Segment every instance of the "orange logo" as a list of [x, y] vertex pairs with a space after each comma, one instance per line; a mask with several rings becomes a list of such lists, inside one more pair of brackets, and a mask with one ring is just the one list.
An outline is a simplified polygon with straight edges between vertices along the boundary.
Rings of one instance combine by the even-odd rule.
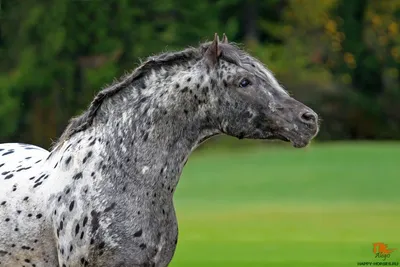
[[396, 250], [396, 248], [390, 249], [389, 250], [388, 245], [381, 242], [377, 242], [379, 243], [373, 243], [373, 253], [375, 254], [375, 258], [381, 258], [384, 260], [386, 260], [386, 258], [389, 258], [391, 253]]

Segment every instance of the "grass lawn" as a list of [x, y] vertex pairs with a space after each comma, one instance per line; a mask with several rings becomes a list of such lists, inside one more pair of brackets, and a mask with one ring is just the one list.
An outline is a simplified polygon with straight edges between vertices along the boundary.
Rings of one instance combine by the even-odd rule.
[[385, 242], [389, 248], [398, 248], [387, 261], [400, 261], [400, 143], [329, 143], [327, 144], [314, 144], [308, 148], [299, 150], [286, 146], [269, 146], [242, 148], [237, 151], [224, 151], [218, 148], [208, 147], [192, 155], [184, 170], [175, 197], [175, 203], [180, 230], [178, 246], [171, 267], [223, 266], [237, 267], [242, 266], [357, 266], [357, 262], [378, 261], [372, 251], [372, 242]]

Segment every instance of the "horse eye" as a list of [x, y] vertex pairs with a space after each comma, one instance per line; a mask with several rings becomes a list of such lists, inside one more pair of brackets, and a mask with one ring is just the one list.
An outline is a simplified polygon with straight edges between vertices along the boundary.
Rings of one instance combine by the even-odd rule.
[[248, 86], [249, 84], [250, 86], [250, 81], [247, 79], [245, 78], [240, 81], [239, 86], [243, 88]]

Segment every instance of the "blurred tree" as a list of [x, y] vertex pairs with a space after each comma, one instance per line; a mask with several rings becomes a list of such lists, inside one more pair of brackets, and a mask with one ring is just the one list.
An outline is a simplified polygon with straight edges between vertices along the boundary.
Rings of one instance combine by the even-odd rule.
[[[22, 1], [8, 1], [2, 8], [8, 13], [1, 17], [1, 40], [0, 87], [2, 88], [0, 102], [0, 122], [8, 127], [0, 130], [0, 138], [5, 141], [16, 140], [48, 146], [50, 141], [60, 135], [70, 117], [82, 111], [101, 87], [122, 75], [124, 71], [132, 69], [139, 63], [138, 59], [162, 51], [179, 49], [188, 44], [197, 45], [199, 39], [212, 38], [212, 33], [224, 31], [229, 34], [235, 32], [235, 22], [231, 21], [223, 26], [218, 17], [219, 10], [212, 7], [212, 1], [156, 0], [151, 2], [143, 0], [133, 2], [128, 0], [92, 1], [77, 1], [26, 0]], [[9, 114], [15, 117], [11, 120]]]
[[382, 63], [372, 49], [368, 47], [364, 39], [365, 20], [368, 1], [364, 0], [345, 1], [341, 0], [337, 6], [336, 13], [338, 18], [338, 31], [344, 34], [345, 37], [341, 44], [342, 48], [337, 59], [336, 64], [331, 69], [333, 73], [338, 75], [349, 74], [351, 78], [352, 87], [366, 95], [374, 97], [383, 91], [382, 77], [383, 67]]
[[231, 41], [246, 42], [246, 49], [266, 63], [298, 98], [316, 108], [328, 122], [322, 124], [321, 138], [387, 138], [400, 135], [400, 107], [396, 102], [400, 96], [400, 37], [399, 32], [400, 0], [375, 1], [371, 0], [325, 0], [317, 1], [295, 0], [274, 0], [266, 1], [244, 0], [155, 0], [150, 2], [146, 0], [72, 1], [38, 0], [0, 0], [0, 120], [0, 140], [29, 142], [45, 146], [60, 135], [70, 117], [79, 113], [86, 107], [97, 91], [115, 78], [132, 69], [139, 63], [138, 59], [163, 51], [180, 49], [188, 45], [196, 45], [201, 41], [210, 40], [214, 32], [226, 33]]

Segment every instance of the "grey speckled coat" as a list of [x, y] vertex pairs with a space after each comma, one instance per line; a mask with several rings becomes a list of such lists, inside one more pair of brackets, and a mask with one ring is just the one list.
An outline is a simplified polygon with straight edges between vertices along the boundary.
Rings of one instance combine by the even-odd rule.
[[268, 69], [257, 60], [223, 38], [221, 43], [216, 35], [214, 41], [178, 52], [161, 54], [150, 58], [128, 76], [103, 90], [97, 95], [86, 112], [73, 119], [50, 153], [36, 146], [13, 143], [0, 145], [0, 266], [74, 267], [79, 266], [130, 266], [167, 266], [172, 259], [178, 238], [178, 231], [173, 202], [173, 195], [183, 168], [190, 154], [201, 142], [216, 134], [225, 134], [241, 138], [264, 139], [278, 139], [289, 141], [296, 147], [305, 147], [318, 132], [318, 117], [312, 110], [289, 96], [276, 80]]

